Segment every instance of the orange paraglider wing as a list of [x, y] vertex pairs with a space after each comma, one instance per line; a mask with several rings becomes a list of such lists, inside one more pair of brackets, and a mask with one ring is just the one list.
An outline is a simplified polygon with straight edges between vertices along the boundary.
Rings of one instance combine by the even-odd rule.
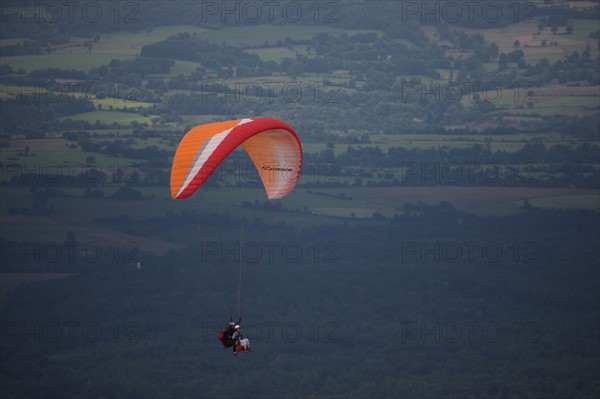
[[269, 199], [279, 199], [291, 192], [296, 184], [301, 173], [302, 153], [300, 141], [292, 128], [283, 122], [272, 118], [253, 118], [213, 123], [198, 126], [190, 130], [183, 138], [178, 147], [173, 161], [170, 184], [172, 198], [177, 199], [187, 198], [203, 184], [219, 165], [233, 150], [241, 145], [247, 153], [258, 171]]

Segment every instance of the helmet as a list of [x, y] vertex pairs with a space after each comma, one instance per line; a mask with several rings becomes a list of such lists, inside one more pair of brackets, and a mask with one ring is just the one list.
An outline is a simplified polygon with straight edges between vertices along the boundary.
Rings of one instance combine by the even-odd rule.
[[235, 328], [236, 330], [240, 329], [240, 325], [235, 325]]
[[235, 326], [235, 323], [232, 321], [230, 321], [229, 324], [231, 326]]

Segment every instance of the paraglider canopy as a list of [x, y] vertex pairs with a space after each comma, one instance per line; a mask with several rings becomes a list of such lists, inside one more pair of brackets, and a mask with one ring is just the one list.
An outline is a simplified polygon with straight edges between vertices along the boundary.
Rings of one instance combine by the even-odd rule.
[[171, 173], [171, 194], [173, 199], [181, 199], [189, 197], [203, 184], [225, 158], [234, 150], [241, 145], [252, 161], [258, 172], [269, 199], [280, 199], [292, 191], [298, 180], [301, 171], [302, 157], [301, 145], [295, 132], [290, 126], [274, 118], [251, 118], [206, 124], [194, 127], [182, 139], [177, 149], [173, 162]]

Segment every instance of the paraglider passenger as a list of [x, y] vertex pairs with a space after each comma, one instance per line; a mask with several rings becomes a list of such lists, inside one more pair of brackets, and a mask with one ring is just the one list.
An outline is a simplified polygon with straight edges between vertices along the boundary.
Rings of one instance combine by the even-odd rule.
[[242, 351], [246, 352], [250, 352], [251, 350], [248, 338], [244, 338], [241, 329], [239, 325], [235, 325], [234, 330], [235, 330], [232, 336], [233, 342], [234, 340], [233, 351], [234, 355], [237, 355], [237, 352]]

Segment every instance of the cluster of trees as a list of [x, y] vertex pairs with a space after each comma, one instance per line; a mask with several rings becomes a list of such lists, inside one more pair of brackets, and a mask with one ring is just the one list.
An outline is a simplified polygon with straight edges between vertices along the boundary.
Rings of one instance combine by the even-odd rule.
[[32, 55], [41, 55], [43, 50], [42, 44], [38, 41], [30, 40], [22, 40], [24, 41], [14, 44], [10, 45], [0, 46], [0, 56], [6, 57], [9, 56]]
[[56, 94], [48, 92], [42, 89], [35, 94], [17, 94], [14, 98], [4, 99], [1, 103], [2, 110], [0, 117], [1, 132], [9, 138], [14, 134], [25, 134], [42, 137], [50, 129], [61, 124], [58, 118], [95, 110], [94, 106], [88, 98], [60, 98], [61, 94]]
[[[182, 33], [174, 36], [164, 41], [151, 44], [142, 47], [141, 52], [141, 56], [146, 57], [158, 57], [168, 59], [176, 59], [199, 62], [205, 67], [215, 71], [218, 78], [228, 78], [234, 75], [239, 77], [254, 76], [263, 76], [271, 73], [271, 69], [278, 64], [273, 62], [269, 63], [263, 61], [256, 55], [247, 53], [238, 47], [216, 44], [214, 44], [204, 39], [199, 39], [186, 33]], [[267, 65], [271, 66], [269, 69]]]
[[598, 146], [585, 143], [572, 149], [564, 145], [554, 145], [548, 148], [538, 141], [526, 144], [517, 152], [492, 151], [489, 146], [475, 145], [465, 148], [456, 148], [445, 146], [430, 149], [391, 147], [386, 152], [377, 147], [359, 147], [349, 146], [343, 153], [335, 154], [333, 145], [319, 153], [305, 154], [304, 160], [308, 163], [328, 163], [335, 166], [336, 175], [355, 177], [354, 186], [370, 185], [437, 185], [454, 184], [477, 185], [507, 185], [567, 187], [580, 187], [595, 188], [600, 177], [596, 167], [598, 163]]
[[[173, 59], [161, 58], [151, 58], [139, 57], [132, 60], [112, 60], [108, 65], [104, 65], [99, 67], [90, 69], [88, 79], [94, 82], [120, 82], [132, 84], [136, 84], [140, 87], [143, 80], [148, 74], [165, 74], [169, 73], [171, 68], [175, 63]], [[141, 100], [141, 96], [138, 94], [136, 99]]]
[[83, 138], [79, 141], [82, 151], [102, 153], [118, 157], [141, 159], [163, 162], [166, 164], [167, 159], [171, 156], [170, 152], [164, 149], [161, 149], [156, 146], [149, 146], [139, 149], [131, 147], [127, 140], [117, 140], [97, 142], [92, 141], [86, 138]]
[[588, 164], [594, 165], [599, 162], [598, 145], [594, 144], [584, 143], [572, 149], [562, 144], [553, 145], [547, 148], [544, 144], [538, 141], [525, 144], [522, 148], [514, 152], [500, 151], [492, 151], [490, 147], [477, 144], [470, 147], [460, 148], [445, 146], [427, 149], [415, 148], [409, 149], [402, 147], [391, 147], [386, 152], [377, 147], [359, 147], [349, 146], [346, 151], [336, 156], [332, 147], [318, 154], [307, 154], [306, 158], [310, 161], [319, 159], [329, 162], [335, 162], [348, 167], [353, 165], [362, 166], [395, 167], [402, 165], [408, 162], [430, 162], [448, 160], [459, 163], [474, 162], [485, 162], [501, 164], [511, 164], [531, 162], [554, 164], [559, 163]]

